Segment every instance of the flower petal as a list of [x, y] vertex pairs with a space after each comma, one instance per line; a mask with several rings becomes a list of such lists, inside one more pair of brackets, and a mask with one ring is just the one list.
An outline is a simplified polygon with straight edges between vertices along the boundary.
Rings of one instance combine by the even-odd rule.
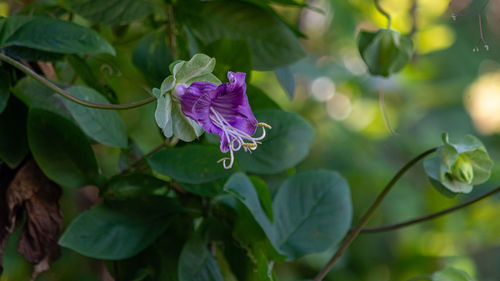
[[229, 72], [228, 76], [230, 83], [223, 84], [217, 87], [216, 91], [216, 95], [212, 102], [212, 106], [217, 112], [221, 114], [228, 123], [234, 127], [246, 133], [251, 136], [255, 133], [257, 121], [252, 112], [246, 94], [245, 73], [236, 73]]
[[199, 99], [195, 103], [193, 107], [192, 112], [193, 113], [191, 118], [198, 122], [201, 127], [206, 131], [210, 133], [218, 134], [222, 136], [223, 130], [214, 124], [210, 118], [212, 102], [211, 95], [201, 95]]
[[193, 110], [196, 103], [202, 96], [210, 96], [214, 95], [217, 85], [207, 82], [198, 81], [193, 83], [188, 87], [184, 84], [178, 85], [176, 88], [176, 93], [181, 102], [182, 112], [187, 116], [195, 120], [196, 120], [196, 112]]

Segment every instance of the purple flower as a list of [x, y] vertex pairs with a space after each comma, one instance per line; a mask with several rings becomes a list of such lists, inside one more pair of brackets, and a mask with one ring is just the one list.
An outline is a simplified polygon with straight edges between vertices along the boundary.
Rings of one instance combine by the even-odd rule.
[[[231, 168], [234, 162], [234, 156], [233, 152], [239, 150], [243, 147], [244, 151], [255, 150], [260, 142], [265, 136], [265, 127], [271, 129], [269, 125], [257, 121], [251, 110], [246, 93], [245, 73], [239, 73], [228, 72], [229, 83], [224, 83], [218, 86], [212, 83], [199, 81], [192, 83], [189, 87], [184, 84], [180, 84], [175, 88], [175, 93], [180, 100], [182, 112], [187, 116], [197, 122], [205, 131], [219, 135], [221, 139], [220, 149], [224, 153], [230, 152], [230, 157], [221, 159], [223, 166], [227, 169]], [[252, 137], [258, 126], [263, 127], [263, 134], [258, 137]], [[229, 165], [225, 162], [229, 160]]]

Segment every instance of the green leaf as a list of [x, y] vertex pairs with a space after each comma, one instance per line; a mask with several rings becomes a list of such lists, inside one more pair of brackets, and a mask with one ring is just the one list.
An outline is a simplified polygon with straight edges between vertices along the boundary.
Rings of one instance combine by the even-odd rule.
[[[91, 29], [70, 22], [44, 17], [35, 17], [30, 20], [23, 17], [21, 21], [15, 16], [10, 16], [6, 21], [14, 21], [16, 24], [10, 24], [9, 33], [2, 41], [1, 47], [15, 46], [26, 47], [42, 51], [67, 54], [89, 54], [107, 53], [112, 55], [116, 54], [113, 48], [101, 35]], [[22, 21], [22, 25], [18, 24]], [[15, 27], [17, 28], [12, 32]]]
[[282, 253], [287, 255], [290, 261], [308, 254], [325, 251], [341, 241], [346, 234], [350, 227], [352, 218], [352, 208], [349, 188], [347, 183], [338, 173], [325, 170], [312, 171], [299, 173], [285, 181], [276, 194], [273, 204], [275, 231], [272, 241], [274, 246]]
[[224, 169], [221, 163], [216, 162], [223, 156], [216, 146], [200, 145], [187, 145], [182, 147], [166, 148], [159, 151], [152, 155], [148, 160], [148, 162], [152, 169], [159, 173], [170, 177], [177, 181], [187, 183], [198, 184], [213, 181], [230, 175], [232, 171]]
[[181, 1], [186, 3], [185, 6], [179, 6], [176, 10], [177, 15], [176, 17], [190, 28], [195, 36], [205, 44], [209, 44], [223, 38], [228, 38], [232, 40], [246, 40], [252, 55], [252, 60], [254, 69], [263, 70], [268, 70], [288, 65], [304, 57], [305, 53], [300, 42], [293, 32], [277, 17], [270, 12], [258, 6], [248, 3], [233, 1], [219, 1], [203, 3], [199, 4], [199, 7], [193, 7], [194, 3], [190, 1]]
[[5, 54], [13, 58], [18, 60], [37, 61], [43, 61], [54, 62], [63, 58], [63, 54], [56, 53], [44, 51], [39, 50], [26, 47], [16, 46], [10, 46], [4, 48]]
[[123, 280], [129, 280], [129, 277], [137, 277], [143, 275], [141, 272], [148, 271], [148, 281], [178, 281], [178, 267], [179, 257], [184, 244], [191, 235], [192, 229], [192, 220], [188, 219], [184, 216], [173, 216], [166, 231], [152, 244], [146, 249], [142, 251], [137, 255], [125, 260], [117, 262], [118, 268], [119, 276], [128, 277]]
[[[116, 110], [106, 110], [87, 107], [76, 103], [66, 99], [62, 99], [68, 110], [84, 132], [90, 137], [99, 142], [108, 145], [122, 148], [126, 148], [128, 144], [128, 139], [125, 124]], [[104, 104], [109, 104], [107, 99], [93, 89], [85, 86], [78, 85], [70, 87], [67, 91], [74, 96], [89, 102]]]
[[283, 67], [275, 70], [275, 73], [278, 80], [285, 92], [289, 98], [289, 99], [293, 99], [295, 91], [295, 79], [289, 67]]
[[220, 269], [224, 281], [238, 281], [234, 274], [231, 270], [229, 263], [227, 259], [223, 253], [223, 249], [220, 247], [216, 247], [216, 253], [217, 253], [216, 257], [217, 263]]
[[289, 260], [294, 260], [304, 255], [324, 251], [338, 243], [345, 235], [349, 229], [352, 217], [352, 208], [349, 188], [346, 182], [338, 173], [324, 170], [319, 170], [300, 173], [288, 179], [280, 188], [272, 205], [274, 224], [268, 219], [263, 202], [266, 196], [259, 196], [258, 191], [247, 176], [242, 173], [237, 173], [231, 176], [224, 186], [224, 190], [230, 193], [245, 205], [277, 251], [287, 256]]
[[135, 48], [132, 55], [132, 61], [137, 68], [143, 73], [148, 82], [152, 85], [156, 86], [161, 84], [164, 78], [170, 74], [169, 65], [173, 60], [172, 56], [166, 42], [167, 34], [164, 28], [160, 29], [149, 33], [141, 39]]
[[223, 187], [226, 179], [224, 178], [218, 180], [200, 184], [180, 183], [179, 184], [181, 187], [190, 193], [205, 197], [213, 197], [220, 194], [223, 190]]
[[152, 196], [141, 201], [135, 200], [124, 201], [114, 205], [108, 205], [104, 204], [98, 205], [89, 210], [84, 212], [72, 221], [60, 239], [59, 244], [64, 247], [71, 249], [83, 255], [93, 258], [115, 260], [124, 259], [135, 255], [150, 245], [165, 231], [169, 224], [172, 214], [179, 210], [179, 206], [175, 200], [158, 196]]
[[380, 75], [386, 77], [393, 73], [399, 72], [408, 62], [412, 56], [413, 48], [413, 44], [410, 37], [400, 34], [394, 30], [386, 29], [381, 29], [375, 33], [373, 32], [361, 31], [358, 38], [358, 50], [372, 75]]
[[10, 93], [10, 89], [9, 91], [10, 85], [10, 75], [8, 71], [2, 68], [0, 68], [0, 112], [1, 114], [7, 105], [9, 99]]
[[19, 165], [29, 152], [26, 131], [27, 109], [18, 99], [13, 97], [9, 99], [8, 104], [4, 111], [0, 115], [0, 159], [8, 165], [12, 169], [16, 168]]
[[179, 281], [224, 281], [222, 274], [214, 258], [211, 254], [202, 240], [196, 236], [188, 241], [183, 248], [179, 261]]
[[116, 98], [111, 92], [108, 88], [106, 88], [104, 83], [101, 83], [89, 65], [86, 60], [77, 55], [67, 55], [67, 60], [73, 69], [83, 81], [87, 85], [93, 88], [99, 92], [107, 95], [105, 96], [114, 101], [116, 101]]
[[62, 101], [63, 98], [59, 96], [50, 89], [46, 87], [37, 81], [30, 77], [25, 77], [18, 81], [14, 88], [12, 89], [12, 93], [30, 108], [38, 108], [53, 112], [62, 116], [69, 120], [74, 120], [73, 118], [64, 105]]
[[254, 187], [251, 180], [243, 173], [234, 173], [229, 179], [224, 186], [224, 190], [234, 196], [242, 203], [246, 206], [262, 229], [271, 240], [274, 235], [274, 231], [273, 226], [266, 213], [264, 209], [256, 189]]
[[95, 183], [97, 175], [97, 162], [87, 137], [81, 132], [79, 128], [70, 121], [54, 113], [44, 110], [35, 108], [31, 108], [28, 115], [27, 132], [29, 146], [35, 159], [39, 166], [46, 176], [55, 182], [63, 186], [76, 187]]
[[[238, 162], [243, 170], [254, 173], [263, 174], [272, 174], [281, 172], [296, 165], [304, 159], [308, 154], [314, 138], [314, 128], [304, 119], [300, 115], [280, 110], [260, 110], [255, 112], [255, 116], [259, 122], [264, 122], [272, 126], [272, 130], [267, 130], [266, 136], [256, 150], [251, 153], [247, 153], [240, 151], [236, 154]], [[260, 134], [260, 128], [256, 134]]]
[[432, 276], [432, 281], [473, 281], [473, 279], [465, 272], [461, 270], [450, 267], [448, 267], [442, 270], [443, 271], [435, 272]]
[[144, 0], [110, 0], [106, 1], [94, 0], [68, 0], [71, 10], [85, 18], [86, 18], [93, 22], [97, 23], [113, 25], [124, 24], [130, 23], [138, 19], [140, 19], [152, 13], [153, 10], [150, 1]]
[[4, 42], [22, 26], [35, 18], [32, 16], [21, 15], [17, 15], [15, 16], [11, 16], [7, 18], [0, 18], [0, 45], [3, 45]]
[[272, 222], [273, 220], [272, 201], [270, 192], [268, 187], [264, 180], [256, 176], [249, 176], [250, 179], [258, 195], [259, 200], [261, 205], [267, 216]]
[[209, 44], [203, 49], [206, 54], [216, 59], [216, 63], [214, 73], [217, 77], [227, 81], [227, 74], [229, 71], [236, 72], [243, 72], [247, 74], [246, 80], [249, 81], [249, 77], [252, 69], [251, 53], [247, 43], [245, 40], [232, 40], [227, 38], [223, 38]]
[[134, 174], [124, 175], [117, 175], [110, 180], [103, 193], [103, 197], [108, 200], [127, 200], [149, 195], [161, 194], [166, 192], [167, 183], [150, 175]]
[[249, 102], [250, 105], [253, 110], [268, 109], [280, 109], [280, 106], [270, 98], [269, 98], [267, 94], [259, 88], [250, 84], [247, 84], [247, 90], [246, 92]]

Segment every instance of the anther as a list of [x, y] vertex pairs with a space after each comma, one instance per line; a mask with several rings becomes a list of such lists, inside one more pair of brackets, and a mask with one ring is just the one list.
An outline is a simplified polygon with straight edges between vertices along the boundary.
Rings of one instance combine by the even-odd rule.
[[257, 147], [257, 144], [251, 143], [243, 143], [242, 146], [248, 148], [252, 148], [250, 149], [255, 148]]
[[257, 127], [261, 126], [269, 129], [272, 129], [272, 127], [266, 123], [262, 122], [260, 122], [254, 125]]

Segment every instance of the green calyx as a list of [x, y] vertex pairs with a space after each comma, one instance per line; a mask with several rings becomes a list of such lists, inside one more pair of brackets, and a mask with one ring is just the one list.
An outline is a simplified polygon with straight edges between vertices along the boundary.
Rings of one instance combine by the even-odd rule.
[[203, 54], [196, 54], [188, 61], [177, 60], [170, 64], [169, 68], [172, 75], [165, 78], [161, 85], [160, 89], [155, 88], [151, 91], [157, 99], [157, 105], [155, 113], [155, 119], [157, 124], [161, 129], [166, 138], [175, 137], [186, 142], [190, 142], [198, 138], [204, 131], [195, 121], [185, 116], [182, 112], [180, 103], [174, 93], [177, 86], [181, 84], [189, 85], [194, 82], [199, 81], [209, 82], [218, 85], [222, 83], [216, 76], [212, 74], [215, 66], [215, 59]]
[[453, 166], [451, 168], [451, 173], [449, 173], [450, 176], [462, 182], [467, 182], [465, 183], [471, 184], [474, 176], [473, 169], [472, 165], [470, 161], [467, 157], [463, 155], [459, 155], [457, 160]]
[[489, 179], [491, 170], [493, 163], [488, 154], [483, 144], [474, 136], [468, 135], [457, 142], [453, 143], [449, 141], [447, 134], [443, 134], [443, 144], [436, 150], [436, 156], [428, 158], [424, 162], [424, 168], [433, 185], [439, 191], [447, 195], [453, 195], [457, 193], [469, 193], [475, 185], [481, 184]]

